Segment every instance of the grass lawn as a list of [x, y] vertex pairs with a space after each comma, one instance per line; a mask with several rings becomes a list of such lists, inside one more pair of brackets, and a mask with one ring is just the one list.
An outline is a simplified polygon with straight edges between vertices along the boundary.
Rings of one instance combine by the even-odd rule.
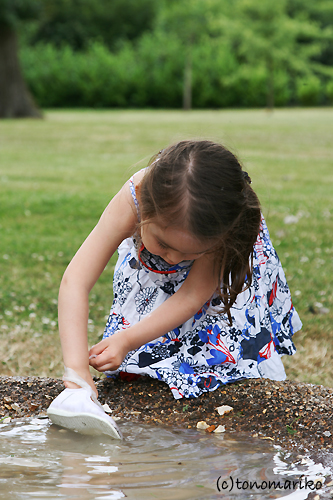
[[[57, 328], [57, 301], [58, 287], [65, 268], [79, 246], [94, 226], [107, 203], [133, 172], [145, 166], [151, 156], [168, 144], [186, 138], [206, 138], [222, 142], [237, 153], [252, 178], [253, 186], [260, 198], [272, 239], [284, 267], [295, 305], [303, 322], [303, 330], [293, 337], [299, 352], [291, 358], [284, 359], [288, 377], [297, 380], [333, 386], [333, 293], [332, 289], [333, 263], [333, 108], [276, 110], [272, 115], [263, 110], [207, 111], [46, 111], [44, 120], [8, 120], [0, 122], [0, 271], [1, 277], [0, 300], [0, 374], [19, 375], [61, 376], [63, 371]], [[99, 341], [112, 300], [112, 272], [115, 261], [115, 255], [90, 295], [89, 344]]]

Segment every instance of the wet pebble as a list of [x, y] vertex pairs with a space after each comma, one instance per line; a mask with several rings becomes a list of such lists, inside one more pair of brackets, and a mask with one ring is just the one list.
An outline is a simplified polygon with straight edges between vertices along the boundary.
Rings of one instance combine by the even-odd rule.
[[230, 413], [233, 409], [234, 408], [228, 405], [223, 405], [216, 408], [215, 409], [219, 414], [219, 415], [223, 416], [225, 414]]
[[204, 430], [208, 429], [209, 427], [209, 425], [204, 421], [198, 421], [196, 425], [197, 429]]

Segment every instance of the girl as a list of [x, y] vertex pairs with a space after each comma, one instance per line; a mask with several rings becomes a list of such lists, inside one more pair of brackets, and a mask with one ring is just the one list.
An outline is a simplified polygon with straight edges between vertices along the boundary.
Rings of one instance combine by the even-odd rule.
[[[222, 146], [209, 141], [183, 141], [160, 152], [146, 169], [134, 175], [108, 205], [99, 222], [77, 253], [64, 274], [59, 293], [59, 325], [65, 366], [74, 370], [97, 394], [88, 366], [112, 375], [124, 372], [149, 375], [167, 383], [175, 398], [193, 397], [239, 379], [265, 377], [277, 380], [286, 379], [281, 356], [296, 352], [291, 335], [302, 327], [299, 317], [293, 306], [283, 270], [269, 237], [258, 199], [250, 185], [251, 180], [232, 153]], [[114, 299], [103, 340], [88, 351], [87, 340], [88, 300], [89, 292], [117, 247], [119, 255], [114, 277]], [[67, 378], [66, 387], [73, 389], [78, 386]]]

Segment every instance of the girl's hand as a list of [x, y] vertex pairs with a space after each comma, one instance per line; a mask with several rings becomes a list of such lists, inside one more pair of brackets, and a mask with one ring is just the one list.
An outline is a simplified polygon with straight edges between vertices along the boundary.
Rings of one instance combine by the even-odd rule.
[[127, 343], [126, 335], [124, 335], [124, 331], [119, 331], [110, 337], [103, 340], [91, 348], [89, 352], [89, 363], [97, 370], [101, 372], [108, 370], [113, 371], [119, 367], [126, 355], [130, 349]]

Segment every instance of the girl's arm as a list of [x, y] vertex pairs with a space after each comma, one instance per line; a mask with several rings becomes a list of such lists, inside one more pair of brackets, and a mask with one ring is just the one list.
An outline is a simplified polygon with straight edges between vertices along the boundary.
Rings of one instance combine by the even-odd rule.
[[97, 356], [90, 360], [90, 364], [98, 370], [101, 371], [117, 369], [128, 352], [138, 348], [142, 345], [159, 337], [176, 328], [192, 317], [210, 298], [213, 294], [217, 287], [216, 273], [214, 275], [214, 268], [213, 259], [211, 254], [206, 254], [196, 260], [193, 265], [186, 279], [179, 290], [151, 313], [135, 325], [126, 329], [118, 331], [110, 337], [103, 340], [92, 348], [88, 354]]
[[[94, 391], [97, 392], [89, 371], [89, 366], [87, 332], [87, 325], [89, 313], [88, 297], [89, 293], [111, 257], [121, 242], [134, 233], [137, 221], [137, 215], [127, 182], [109, 204], [102, 215], [98, 223], [73, 258], [65, 272], [60, 286], [58, 306], [59, 312], [59, 328], [64, 364], [75, 371], [90, 384]], [[70, 382], [65, 382], [66, 387], [78, 387]]]

